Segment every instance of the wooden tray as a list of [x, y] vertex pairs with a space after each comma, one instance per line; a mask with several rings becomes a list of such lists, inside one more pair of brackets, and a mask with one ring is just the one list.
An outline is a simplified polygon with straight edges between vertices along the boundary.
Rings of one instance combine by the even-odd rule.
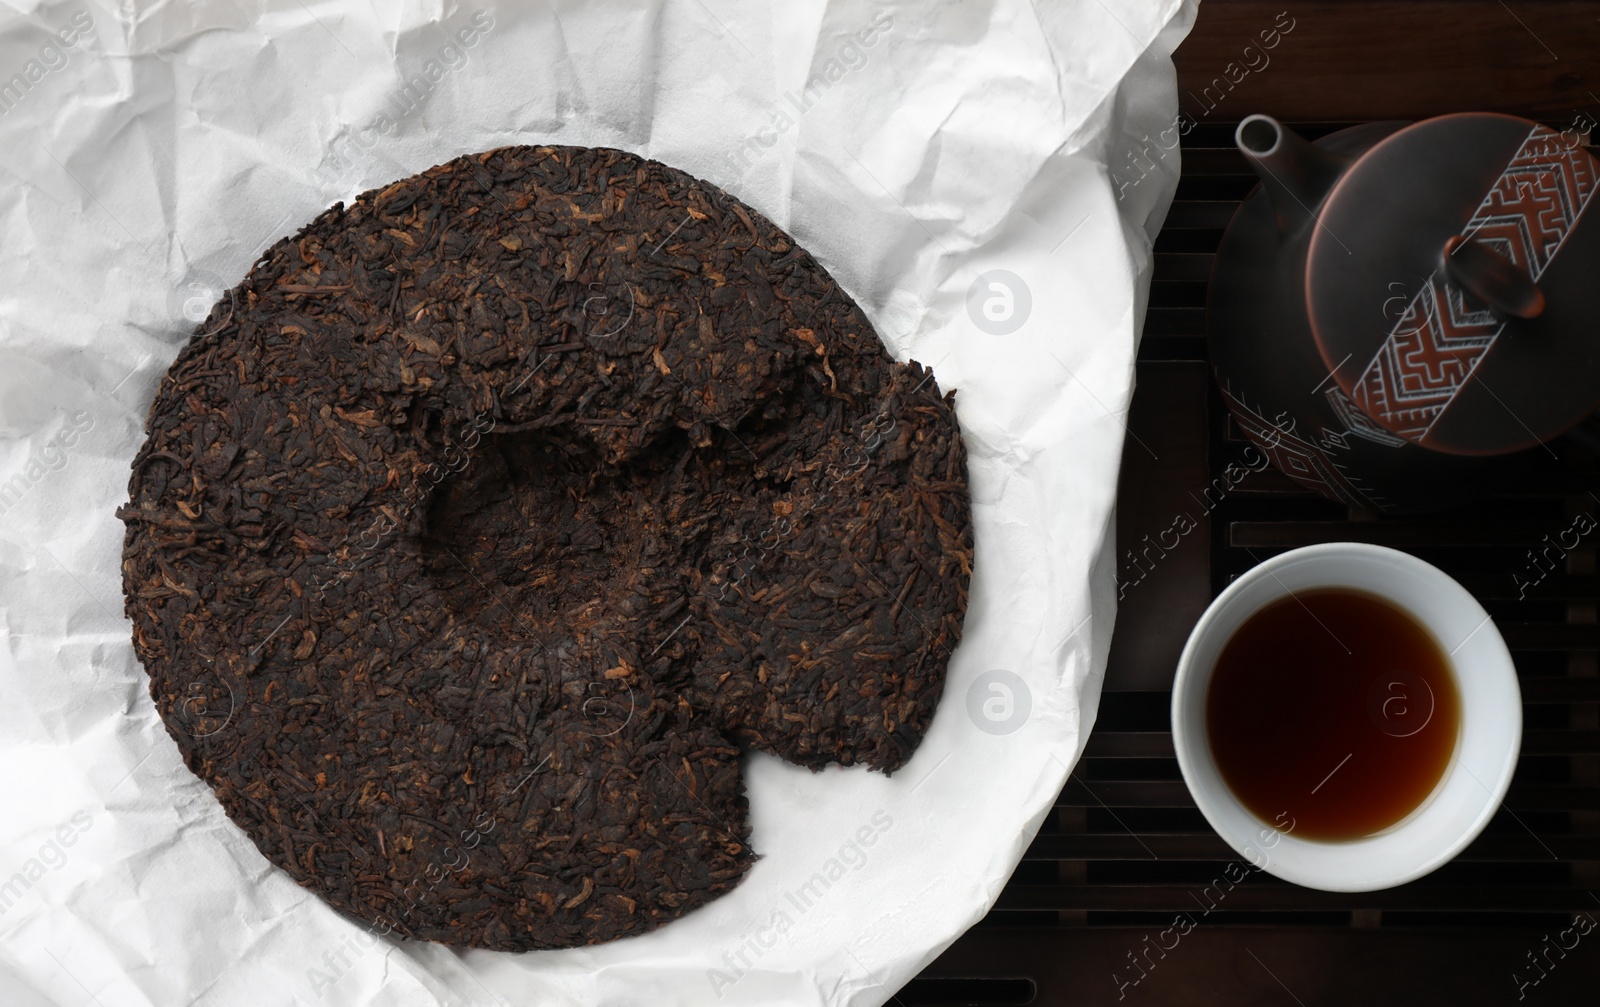
[[[1353, 122], [1478, 110], [1512, 111], [1567, 130], [1600, 113], [1600, 3], [1230, 3], [1208, 0], [1179, 57], [1181, 107], [1197, 124], [1183, 141], [1183, 179], [1160, 237], [1121, 478], [1118, 521], [1119, 578], [1124, 589], [1099, 716], [1084, 757], [993, 912], [891, 1001], [906, 1007], [965, 1004], [1338, 1005], [1585, 1003], [1600, 986], [1600, 934], [1572, 930], [1575, 913], [1600, 921], [1600, 587], [1594, 567], [1598, 530], [1570, 549], [1550, 549], [1585, 514], [1600, 522], [1600, 473], [1593, 453], [1573, 442], [1557, 443], [1535, 477], [1467, 510], [1429, 519], [1376, 519], [1306, 493], [1272, 469], [1228, 487], [1221, 473], [1245, 448], [1211, 380], [1204, 338], [1205, 285], [1221, 231], [1255, 181], [1232, 145], [1232, 126], [1247, 113], [1269, 111], [1312, 138]], [[1525, 738], [1513, 789], [1484, 834], [1457, 860], [1424, 879], [1389, 891], [1356, 895], [1312, 892], [1256, 872], [1224, 892], [1236, 857], [1200, 816], [1178, 772], [1168, 729], [1171, 676], [1187, 633], [1215, 593], [1253, 564], [1289, 548], [1333, 539], [1375, 542], [1411, 551], [1460, 579], [1492, 613], [1516, 659], [1525, 700]], [[1262, 67], [1222, 93], [1216, 82], [1251, 44], [1261, 31], [1292, 21]]]

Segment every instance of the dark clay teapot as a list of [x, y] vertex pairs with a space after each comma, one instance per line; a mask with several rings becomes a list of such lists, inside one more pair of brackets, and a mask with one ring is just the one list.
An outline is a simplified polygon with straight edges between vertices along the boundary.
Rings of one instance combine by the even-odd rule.
[[1310, 144], [1268, 116], [1250, 116], [1237, 129], [1235, 142], [1263, 180], [1232, 219], [1219, 248], [1210, 283], [1207, 318], [1210, 356], [1225, 398], [1239, 424], [1281, 470], [1304, 485], [1352, 506], [1389, 513], [1411, 513], [1455, 506], [1504, 483], [1538, 446], [1585, 420], [1600, 403], [1600, 208], [1588, 209], [1600, 179], [1600, 163], [1570, 134], [1501, 114], [1453, 114], [1417, 123], [1375, 123], [1344, 129]]

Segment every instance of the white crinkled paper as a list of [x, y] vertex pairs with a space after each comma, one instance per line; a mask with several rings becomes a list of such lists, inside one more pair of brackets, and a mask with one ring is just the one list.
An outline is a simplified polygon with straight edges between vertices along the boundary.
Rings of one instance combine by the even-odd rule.
[[[27, 4], [0, 17], [0, 767], [0, 1001], [7, 1005], [512, 1005], [880, 1004], [991, 906], [1074, 764], [1093, 720], [1114, 615], [1112, 504], [1155, 233], [1172, 195], [1178, 164], [1164, 155], [1177, 105], [1170, 53], [1193, 19], [1193, 0], [757, 5], [720, 0], [609, 5], [292, 3]], [[196, 322], [267, 246], [335, 202], [465, 153], [524, 142], [616, 146], [658, 159], [726, 188], [793, 233], [861, 305], [893, 353], [929, 363], [956, 403], [970, 458], [977, 554], [964, 637], [931, 729], [909, 766], [891, 778], [865, 770], [809, 771], [757, 756], [746, 767], [757, 864], [737, 890], [654, 933], [593, 948], [514, 955], [380, 939], [340, 917], [266, 861], [186, 768], [155, 714], [121, 608], [119, 506], [156, 383]]]

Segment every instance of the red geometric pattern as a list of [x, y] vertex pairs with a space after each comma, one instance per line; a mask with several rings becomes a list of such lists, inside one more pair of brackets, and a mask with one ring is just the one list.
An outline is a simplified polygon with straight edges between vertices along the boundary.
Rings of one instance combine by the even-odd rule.
[[1324, 395], [1330, 407], [1342, 424], [1346, 433], [1392, 448], [1404, 447], [1408, 442], [1374, 422], [1366, 413], [1362, 412], [1336, 384], [1330, 384]]
[[[1355, 405], [1390, 430], [1414, 442], [1421, 442], [1499, 335], [1505, 324], [1490, 311], [1469, 309], [1460, 290], [1450, 285], [1440, 266], [1428, 278], [1350, 392]], [[1536, 281], [1553, 258], [1597, 186], [1596, 161], [1580, 147], [1568, 148], [1556, 132], [1540, 125], [1531, 132], [1462, 231], [1513, 261]]]
[[1344, 446], [1341, 440], [1329, 440], [1329, 431], [1323, 430], [1324, 444], [1320, 445], [1297, 434], [1295, 419], [1281, 412], [1275, 421], [1270, 421], [1233, 394], [1230, 386], [1224, 383], [1222, 389], [1224, 398], [1244, 434], [1263, 451], [1275, 467], [1302, 485], [1356, 507], [1383, 509], [1386, 501], [1378, 495], [1363, 491], [1329, 452]]

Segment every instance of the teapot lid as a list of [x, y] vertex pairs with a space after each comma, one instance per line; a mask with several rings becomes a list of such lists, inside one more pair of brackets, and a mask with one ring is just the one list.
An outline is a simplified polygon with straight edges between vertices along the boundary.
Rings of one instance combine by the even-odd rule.
[[1581, 422], [1600, 405], [1600, 340], [1593, 331], [1600, 310], [1600, 225], [1584, 215], [1600, 182], [1600, 162], [1568, 135], [1511, 115], [1466, 113], [1441, 116], [1400, 129], [1355, 159], [1333, 185], [1314, 221], [1306, 265], [1308, 313], [1319, 350], [1337, 386], [1335, 409], [1417, 444], [1452, 454], [1493, 455], [1531, 448]]

